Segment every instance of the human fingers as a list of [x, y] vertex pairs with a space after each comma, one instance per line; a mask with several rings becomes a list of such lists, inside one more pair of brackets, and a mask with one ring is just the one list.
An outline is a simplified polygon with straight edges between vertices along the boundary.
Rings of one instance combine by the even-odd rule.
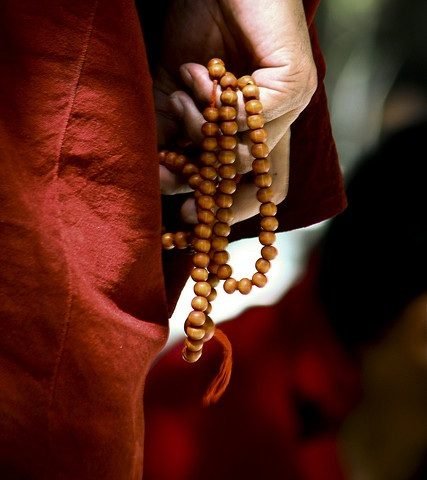
[[267, 122], [279, 117], [285, 115], [290, 126], [309, 103], [317, 87], [317, 70], [310, 52], [310, 55], [281, 66], [262, 68], [255, 71], [252, 76], [259, 88], [264, 110], [264, 115]]
[[[270, 154], [268, 160], [265, 164], [270, 167], [269, 172], [261, 173], [262, 177], [263, 185], [269, 185], [271, 199], [276, 205], [282, 202], [285, 198], [288, 192], [289, 176], [290, 128], [277, 143], [275, 147]], [[254, 184], [245, 183], [247, 184], [239, 185], [233, 199], [233, 219], [232, 224], [251, 218], [259, 213], [260, 205], [260, 201], [257, 195], [259, 188]]]
[[186, 184], [181, 177], [173, 173], [164, 166], [159, 164], [160, 185], [161, 193], [164, 195], [170, 195], [186, 193], [190, 192], [193, 190]]
[[288, 115], [283, 115], [265, 124], [265, 126], [255, 130], [241, 132], [239, 135], [239, 142], [236, 149], [238, 164], [238, 173], [248, 173], [252, 168], [253, 156], [251, 150], [254, 144], [261, 142], [266, 144], [270, 152], [272, 152], [288, 130], [290, 125]]
[[[191, 97], [186, 93], [182, 91], [175, 91], [170, 97], [171, 106], [176, 116], [183, 122], [186, 133], [192, 142], [196, 145], [201, 145], [205, 137], [202, 132], [203, 124], [207, 122]], [[218, 135], [218, 142], [221, 148], [222, 141], [233, 141], [237, 157], [236, 159], [235, 166], [239, 174], [247, 172], [250, 168], [250, 164], [247, 159], [249, 154], [248, 147], [244, 144], [238, 144], [237, 141], [226, 135], [227, 136]], [[239, 157], [239, 152], [244, 162], [246, 163], [241, 163]], [[230, 145], [226, 147], [228, 150]]]
[[[268, 161], [264, 164], [269, 167], [269, 172], [264, 174], [263, 180], [269, 184], [269, 178], [271, 178], [271, 201], [277, 205], [283, 201], [287, 195], [289, 180], [289, 163], [290, 141], [290, 129], [281, 138], [271, 153]], [[251, 218], [259, 213], [260, 203], [257, 197], [258, 187], [254, 184], [244, 184], [240, 183], [233, 197], [233, 217], [232, 224]], [[191, 198], [186, 200], [181, 209], [181, 216], [186, 223], [194, 224], [198, 222], [195, 200]]]

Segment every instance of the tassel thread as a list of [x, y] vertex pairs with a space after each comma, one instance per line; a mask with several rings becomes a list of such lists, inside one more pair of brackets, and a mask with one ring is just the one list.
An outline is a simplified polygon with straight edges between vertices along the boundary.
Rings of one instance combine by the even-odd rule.
[[215, 330], [214, 338], [223, 346], [223, 359], [218, 373], [211, 383], [203, 398], [203, 406], [206, 407], [215, 404], [221, 397], [225, 391], [230, 381], [232, 368], [232, 347], [230, 341], [223, 331], [217, 328]]

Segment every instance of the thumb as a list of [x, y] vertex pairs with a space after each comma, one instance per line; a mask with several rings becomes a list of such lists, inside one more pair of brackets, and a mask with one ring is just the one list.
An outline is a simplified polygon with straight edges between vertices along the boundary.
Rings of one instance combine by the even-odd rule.
[[199, 144], [203, 138], [201, 127], [205, 121], [202, 114], [190, 96], [186, 93], [182, 91], [175, 91], [170, 97], [170, 103], [174, 112], [183, 122], [185, 127], [186, 133], [194, 143]]
[[209, 75], [207, 68], [202, 65], [194, 63], [186, 63], [181, 66], [180, 69], [181, 76], [186, 86], [190, 88], [197, 99], [201, 102], [208, 104], [211, 98], [213, 83]]

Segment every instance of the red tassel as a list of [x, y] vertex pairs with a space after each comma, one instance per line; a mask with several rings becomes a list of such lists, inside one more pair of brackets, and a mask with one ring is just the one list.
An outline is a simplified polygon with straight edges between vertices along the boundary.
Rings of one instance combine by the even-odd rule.
[[225, 391], [229, 383], [232, 369], [232, 346], [226, 335], [216, 327], [214, 337], [223, 347], [223, 359], [218, 373], [210, 385], [203, 398], [203, 406], [209, 406], [217, 402], [221, 397]]

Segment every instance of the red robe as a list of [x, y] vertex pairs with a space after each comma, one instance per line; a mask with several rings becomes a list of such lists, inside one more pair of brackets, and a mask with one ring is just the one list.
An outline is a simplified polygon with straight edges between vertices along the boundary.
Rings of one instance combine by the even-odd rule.
[[[141, 479], [144, 428], [142, 401], [146, 372], [167, 338], [167, 289], [171, 306], [184, 283], [168, 275], [166, 289], [163, 272], [175, 263], [170, 259], [162, 266], [160, 240], [161, 216], [153, 99], [143, 37], [133, 0], [4, 0], [1, 6], [0, 27], [0, 478], [94, 479]], [[279, 216], [287, 229], [296, 228], [335, 215], [345, 204], [334, 144], [332, 140], [322, 80], [324, 67], [312, 28], [313, 46], [320, 73], [320, 85], [308, 109], [299, 118], [293, 129], [290, 190]], [[254, 234], [249, 221], [240, 227], [239, 236]], [[311, 22], [316, 1], [312, 1], [308, 17]]]

